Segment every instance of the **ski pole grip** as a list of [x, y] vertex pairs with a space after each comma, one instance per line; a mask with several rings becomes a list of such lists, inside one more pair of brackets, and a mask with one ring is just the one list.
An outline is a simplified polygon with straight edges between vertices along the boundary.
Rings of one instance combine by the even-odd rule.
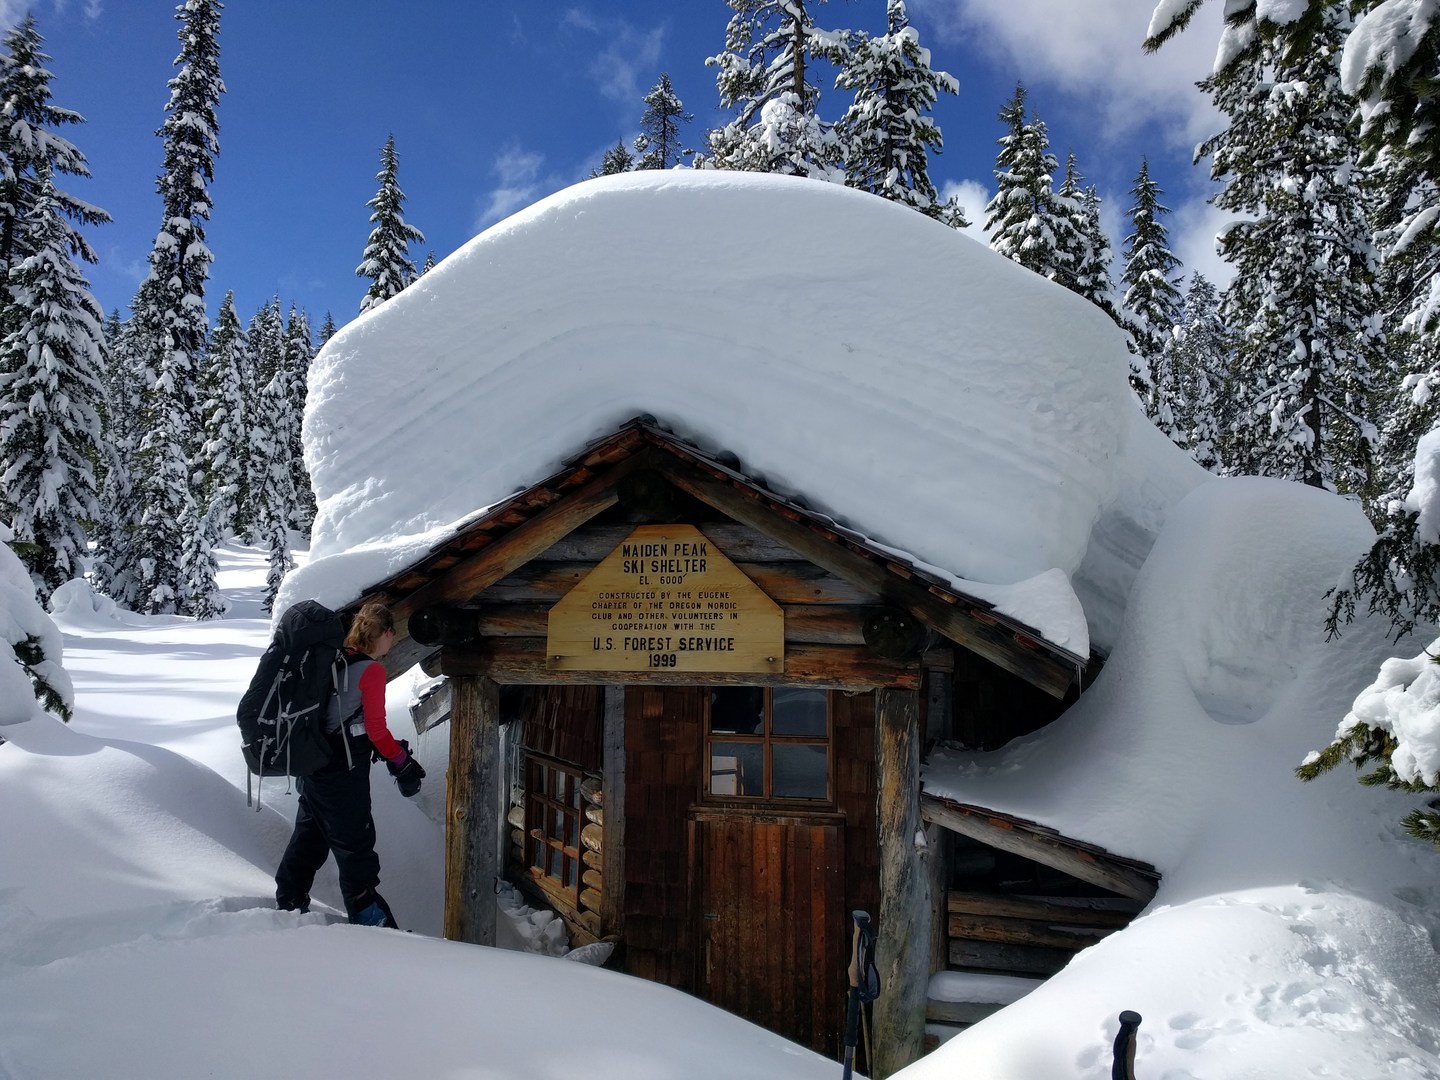
[[1142, 1020], [1141, 1015], [1131, 1010], [1125, 1010], [1119, 1014], [1120, 1027], [1114, 1043], [1114, 1058], [1112, 1068], [1112, 1080], [1135, 1080], [1134, 1065], [1137, 1037], [1137, 1030]]
[[863, 933], [868, 929], [870, 918], [866, 911], [854, 910], [852, 914], [852, 939], [850, 961], [847, 973], [850, 987], [858, 989], [861, 984], [861, 956]]

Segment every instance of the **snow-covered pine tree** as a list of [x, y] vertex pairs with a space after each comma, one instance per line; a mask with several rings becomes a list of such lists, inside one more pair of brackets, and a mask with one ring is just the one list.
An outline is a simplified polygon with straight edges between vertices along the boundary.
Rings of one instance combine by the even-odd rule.
[[15, 538], [13, 545], [27, 566], [42, 601], [67, 580], [83, 575], [87, 552], [86, 528], [98, 515], [94, 467], [101, 439], [103, 314], [70, 256], [70, 230], [45, 165], [41, 162], [33, 206], [22, 227], [30, 254], [11, 265], [7, 290], [14, 304], [12, 327], [0, 345], [0, 513]]
[[1231, 360], [1231, 339], [1219, 315], [1219, 290], [1200, 273], [1195, 272], [1184, 295], [1179, 325], [1165, 346], [1163, 368], [1173, 381], [1173, 393], [1164, 400], [1167, 424], [1162, 427], [1178, 445], [1188, 450], [1193, 458], [1209, 471], [1219, 472], [1221, 457], [1220, 445], [1232, 419], [1227, 410], [1233, 410], [1233, 396], [1227, 389]]
[[1053, 176], [1059, 163], [1049, 149], [1047, 126], [1033, 113], [1026, 121], [1026, 89], [1018, 83], [1013, 98], [1000, 109], [999, 118], [1007, 130], [998, 142], [1000, 146], [995, 169], [998, 190], [985, 209], [991, 249], [1050, 280], [1061, 281], [1074, 272], [1074, 253], [1080, 246], [1075, 234], [1075, 209], [1061, 202], [1053, 188]]
[[1204, 83], [1231, 126], [1201, 147], [1213, 154], [1212, 175], [1225, 183], [1215, 205], [1246, 217], [1220, 235], [1221, 255], [1237, 269], [1221, 310], [1237, 336], [1235, 388], [1239, 401], [1234, 439], [1239, 468], [1367, 497], [1371, 492], [1371, 456], [1378, 434], [1372, 420], [1375, 373], [1382, 363], [1375, 256], [1364, 211], [1363, 173], [1350, 120], [1355, 104], [1340, 88], [1339, 54], [1349, 22], [1349, 14], [1337, 5], [1324, 11], [1324, 26], [1305, 51], [1287, 51], [1270, 39]]
[[139, 422], [144, 394], [151, 380], [135, 350], [130, 324], [121, 321], [118, 311], [113, 311], [106, 324], [104, 335], [104, 404], [101, 446], [104, 468], [99, 490], [99, 514], [93, 534], [92, 578], [96, 587], [125, 609], [138, 609], [141, 599], [138, 560], [134, 552], [134, 539], [138, 533], [142, 514], [134, 483], [135, 458], [139, 441]]
[[[1343, 90], [1358, 97], [1363, 148], [1372, 161], [1409, 163], [1418, 197], [1410, 207], [1404, 236], [1433, 243], [1439, 208], [1434, 200], [1440, 175], [1440, 142], [1423, 136], [1440, 128], [1440, 95], [1434, 94], [1440, 69], [1440, 7], [1397, 0], [1358, 0], [1353, 9], [1364, 14], [1346, 33]], [[1392, 484], [1371, 511], [1382, 535], [1355, 570], [1354, 587], [1338, 592], [1330, 623], [1331, 632], [1354, 614], [1357, 599], [1390, 617], [1396, 640], [1421, 624], [1431, 628], [1440, 618], [1440, 539], [1433, 527], [1419, 528], [1422, 508], [1433, 522], [1433, 506], [1425, 507], [1417, 485], [1403, 489]], [[1227, 6], [1227, 26], [1217, 60], [1217, 72], [1224, 72], [1260, 42], [1273, 41], [1293, 55], [1309, 51], [1315, 35], [1327, 30], [1342, 0], [1322, 0], [1306, 5], [1272, 5], [1267, 13], [1283, 17], [1281, 22], [1259, 20], [1255, 4]], [[1386, 785], [1397, 776], [1391, 757], [1398, 744], [1392, 731], [1361, 722], [1349, 727], [1296, 770], [1303, 779], [1311, 779], [1347, 760], [1361, 768], [1376, 760], [1382, 764], [1361, 782]], [[1164, 4], [1157, 8], [1146, 47], [1152, 50], [1184, 28], [1204, 0], [1188, 0], [1182, 5]], [[1440, 281], [1431, 284], [1411, 308], [1408, 329], [1434, 339], [1440, 329], [1425, 312], [1440, 314]], [[1416, 415], [1401, 424], [1434, 425], [1435, 417], [1425, 418], [1435, 387], [1426, 385], [1424, 360], [1413, 365], [1409, 386]], [[1440, 847], [1440, 808], [1432, 802], [1404, 817], [1403, 824], [1417, 837]], [[1434, 447], [1428, 430], [1421, 438], [1414, 458], [1434, 469]], [[1438, 790], [1434, 783], [1418, 789]]]
[[322, 347], [335, 335], [338, 329], [331, 313], [327, 311], [323, 320], [319, 333], [319, 342]]
[[282, 522], [288, 522], [293, 510], [293, 489], [290, 485], [288, 467], [286, 483], [276, 489], [272, 481], [272, 465], [286, 452], [273, 448], [277, 442], [289, 448], [291, 426], [288, 390], [283, 382], [272, 391], [271, 385], [282, 371], [285, 353], [285, 333], [280, 299], [277, 295], [253, 315], [247, 329], [253, 376], [253, 394], [248, 431], [249, 444], [248, 482], [251, 498], [244, 536], [249, 544], [266, 543], [272, 513], [278, 513]]
[[931, 113], [940, 93], [958, 94], [958, 83], [950, 74], [932, 68], [929, 50], [920, 45], [918, 32], [910, 25], [904, 0], [887, 0], [887, 33], [876, 38], [859, 31], [816, 36], [818, 53], [838, 65], [836, 87], [853, 91], [855, 100], [837, 125], [847, 184], [908, 206], [955, 228], [965, 228], [969, 225], [955, 200], [942, 201], [928, 174], [928, 154], [941, 152], [944, 138]]
[[404, 220], [403, 213], [404, 194], [398, 184], [398, 157], [393, 134], [388, 137], [381, 151], [381, 168], [375, 177], [380, 187], [367, 205], [372, 211], [369, 220], [373, 227], [364, 250], [361, 263], [356, 269], [356, 275], [371, 281], [358, 309], [362, 313], [399, 293], [416, 277], [416, 268], [409, 256], [410, 243], [425, 243], [424, 233]]
[[197, 581], [193, 574], [203, 573], [203, 560], [182, 567], [187, 540], [205, 529], [206, 514], [191, 474], [200, 436], [198, 375], [208, 332], [204, 296], [212, 256], [205, 241], [204, 224], [213, 209], [208, 189], [218, 148], [216, 108], [225, 88], [219, 72], [219, 0], [185, 0], [177, 8], [181, 48], [160, 133], [165, 146], [164, 169], [156, 185], [162, 197], [162, 223], [150, 255], [150, 271], [132, 305], [133, 336], [145, 367], [155, 375], [142, 404], [142, 433], [136, 457], [135, 486], [143, 518], [133, 540], [140, 576], [143, 609], [151, 613], [188, 612], [197, 589], [201, 608], [208, 608], [214, 582]]
[[708, 133], [710, 153], [700, 164], [716, 168], [801, 175], [843, 184], [845, 172], [837, 165], [838, 144], [835, 135], [817, 116], [818, 89], [807, 80], [806, 67], [817, 31], [805, 0], [725, 0], [734, 13], [727, 26], [725, 52], [708, 58], [706, 64], [717, 68], [717, 86], [722, 107], [736, 109], [736, 116], [729, 124]]
[[681, 148], [680, 125], [692, 122], [693, 115], [686, 112], [672, 85], [668, 72], [662, 72], [655, 85], [643, 98], [645, 107], [640, 120], [641, 137], [644, 141], [644, 149], [633, 166], [638, 170], [652, 170], [669, 168], [679, 163], [686, 152]]
[[1094, 186], [1084, 186], [1084, 177], [1079, 171], [1074, 152], [1068, 154], [1064, 180], [1056, 195], [1057, 205], [1069, 216], [1069, 225], [1056, 233], [1056, 238], [1061, 254], [1058, 264], [1070, 268], [1054, 280], [1100, 308], [1118, 324], [1123, 325], [1113, 300], [1114, 285], [1110, 275], [1112, 248], [1100, 222], [1100, 198]]
[[308, 538], [316, 512], [316, 504], [309, 473], [303, 458], [302, 423], [306, 403], [308, 372], [315, 353], [307, 315], [292, 304], [285, 331], [283, 359], [285, 375], [284, 388], [288, 404], [287, 449], [292, 491], [294, 496], [287, 524]]
[[59, 189], [57, 176], [91, 176], [84, 154], [57, 131], [61, 127], [85, 122], [81, 114], [52, 104], [51, 74], [35, 19], [28, 14], [2, 38], [5, 54], [0, 56], [0, 286], [8, 269], [38, 249], [26, 234], [26, 222], [31, 219], [45, 172], [65, 245], [70, 254], [93, 264], [97, 258], [77, 226], [109, 222], [108, 213]]
[[1127, 211], [1132, 230], [1125, 240], [1124, 263], [1121, 282], [1125, 289], [1122, 301], [1123, 318], [1132, 336], [1132, 386], [1144, 404], [1148, 415], [1174, 438], [1172, 397], [1175, 392], [1173, 372], [1164, 370], [1175, 327], [1180, 321], [1183, 300], [1177, 283], [1180, 261], [1168, 247], [1168, 232], [1160, 217], [1170, 210], [1160, 202], [1161, 188], [1148, 172], [1148, 160], [1143, 158], [1131, 192], [1133, 203]]
[[602, 156], [601, 165], [591, 171], [591, 178], [602, 176], [614, 175], [630, 171], [634, 168], [634, 156], [621, 139], [615, 146], [605, 151]]
[[249, 503], [249, 431], [254, 393], [252, 363], [247, 337], [235, 311], [233, 291], [223, 300], [201, 373], [200, 392], [202, 403], [202, 445], [198, 467], [204, 476], [200, 495], [212, 518], [212, 527], [218, 537], [246, 531]]

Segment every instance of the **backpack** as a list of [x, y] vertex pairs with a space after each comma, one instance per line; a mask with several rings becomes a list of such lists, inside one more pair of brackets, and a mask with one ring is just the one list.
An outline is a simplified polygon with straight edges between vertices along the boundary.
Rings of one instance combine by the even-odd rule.
[[243, 742], [243, 751], [250, 773], [262, 778], [267, 775], [308, 776], [329, 764], [336, 749], [325, 733], [326, 711], [336, 680], [335, 665], [341, 658], [346, 626], [340, 615], [312, 599], [295, 603], [281, 615], [276, 630], [236, 711]]

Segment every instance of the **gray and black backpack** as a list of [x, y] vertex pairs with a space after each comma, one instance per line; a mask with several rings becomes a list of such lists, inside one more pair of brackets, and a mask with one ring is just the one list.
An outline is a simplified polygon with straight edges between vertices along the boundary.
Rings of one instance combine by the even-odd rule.
[[336, 665], [342, 658], [345, 624], [340, 615], [312, 599], [296, 603], [283, 613], [273, 636], [237, 709], [237, 722], [242, 733], [243, 751], [250, 773], [259, 777], [284, 775], [294, 777], [308, 776], [331, 763], [336, 747], [325, 731], [327, 708], [337, 680]]

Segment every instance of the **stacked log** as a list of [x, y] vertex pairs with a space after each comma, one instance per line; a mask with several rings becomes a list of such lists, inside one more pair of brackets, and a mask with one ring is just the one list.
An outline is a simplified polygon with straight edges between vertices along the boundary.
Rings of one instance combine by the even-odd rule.
[[601, 871], [604, 845], [602, 780], [599, 775], [587, 774], [580, 786], [580, 793], [584, 803], [583, 816], [584, 822], [580, 836], [582, 862], [586, 868], [582, 876], [577, 920], [597, 937], [602, 936], [605, 930], [602, 913], [603, 903], [603, 879]]

